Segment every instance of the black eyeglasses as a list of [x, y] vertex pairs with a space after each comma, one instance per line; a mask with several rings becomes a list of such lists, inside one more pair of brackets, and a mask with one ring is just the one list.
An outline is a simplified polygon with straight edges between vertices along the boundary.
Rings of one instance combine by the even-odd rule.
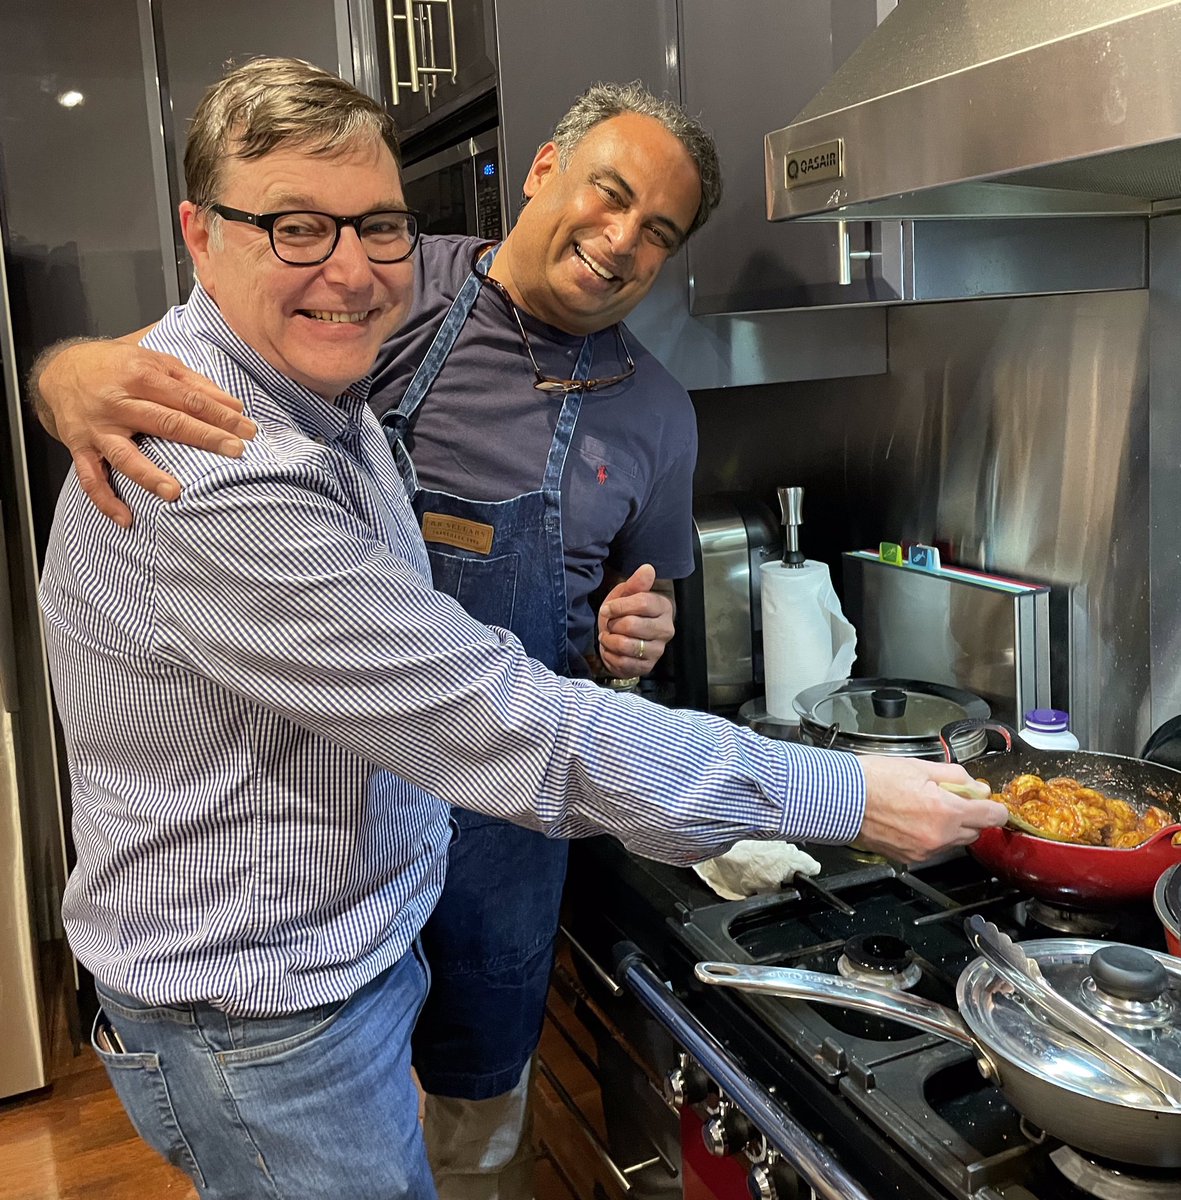
[[545, 375], [538, 365], [517, 306], [506, 288], [497, 280], [479, 270], [478, 261], [485, 251], [485, 247], [478, 250], [473, 258], [472, 267], [480, 283], [489, 285], [502, 299], [513, 316], [535, 374], [534, 388], [542, 392], [563, 394], [578, 390], [591, 391], [617, 384], [631, 377], [635, 372], [635, 364], [629, 352], [619, 322], [613, 326], [627, 368], [623, 373], [608, 377], [582, 381], [569, 379], [561, 379]]
[[419, 221], [416, 213], [400, 210], [381, 210], [350, 217], [343, 217], [315, 211], [286, 211], [264, 214], [254, 214], [219, 204], [210, 204], [209, 209], [226, 220], [249, 224], [267, 232], [273, 252], [284, 264], [300, 266], [315, 266], [327, 261], [336, 249], [343, 226], [354, 228], [370, 262], [389, 264], [405, 261], [414, 251], [419, 241]]

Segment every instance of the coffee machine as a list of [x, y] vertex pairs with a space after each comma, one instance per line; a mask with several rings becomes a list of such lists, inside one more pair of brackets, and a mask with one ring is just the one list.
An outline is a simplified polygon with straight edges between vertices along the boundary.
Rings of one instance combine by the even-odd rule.
[[735, 708], [762, 691], [763, 671], [760, 565], [782, 557], [781, 528], [766, 505], [752, 497], [740, 494], [698, 497], [694, 502], [694, 573], [675, 584], [677, 634], [670, 646], [676, 702], [683, 707], [726, 711]]

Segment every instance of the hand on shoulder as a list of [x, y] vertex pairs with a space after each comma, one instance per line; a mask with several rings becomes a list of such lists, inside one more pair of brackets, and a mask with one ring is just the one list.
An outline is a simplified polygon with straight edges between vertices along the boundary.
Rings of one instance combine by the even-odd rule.
[[179, 496], [179, 483], [141, 454], [133, 438], [139, 434], [157, 436], [228, 456], [241, 456], [244, 439], [252, 437], [256, 426], [242, 414], [242, 403], [171, 356], [124, 341], [93, 340], [70, 343], [44, 357], [32, 380], [43, 425], [71, 451], [81, 486], [100, 510], [121, 525], [131, 524], [131, 511], [116, 497], [109, 484], [108, 469], [115, 470], [167, 501]]

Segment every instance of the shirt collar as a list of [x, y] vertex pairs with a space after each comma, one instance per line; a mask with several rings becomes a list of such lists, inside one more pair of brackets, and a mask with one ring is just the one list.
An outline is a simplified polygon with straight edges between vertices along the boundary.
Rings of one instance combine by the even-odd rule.
[[328, 439], [336, 439], [358, 423], [367, 404], [373, 375], [367, 375], [356, 381], [331, 402], [279, 372], [231, 329], [213, 298], [197, 282], [184, 308], [184, 318], [194, 336], [213, 344], [225, 353], [257, 383], [262, 393], [276, 401], [287, 414], [315, 435]]

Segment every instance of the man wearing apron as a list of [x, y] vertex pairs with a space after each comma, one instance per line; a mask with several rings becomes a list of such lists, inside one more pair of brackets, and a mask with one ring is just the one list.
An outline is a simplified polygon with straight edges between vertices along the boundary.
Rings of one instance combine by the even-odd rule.
[[[609, 673], [623, 677], [647, 674], [672, 635], [671, 605], [652, 582], [687, 575], [693, 569], [691, 506], [697, 430], [689, 396], [621, 323], [651, 288], [663, 264], [708, 216], [721, 196], [714, 142], [695, 120], [635, 85], [596, 85], [575, 103], [535, 158], [523, 188], [528, 204], [499, 248], [465, 237], [424, 237], [415, 262], [415, 307], [379, 357], [371, 395], [422, 525], [436, 587], [455, 596], [479, 621], [512, 629], [530, 655], [561, 674], [588, 675], [586, 655], [597, 653]], [[424, 1134], [442, 1200], [514, 1200], [532, 1195], [527, 1105], [531, 1059], [539, 1040], [566, 861], [566, 843], [457, 808], [444, 895], [423, 932], [433, 985], [414, 1037], [414, 1062], [427, 1097]], [[596, 618], [590, 601], [608, 573], [625, 581], [610, 590]], [[150, 488], [156, 482], [122, 462], [119, 469]]]
[[[622, 576], [649, 562], [662, 579], [691, 573], [692, 473], [696, 455], [695, 423], [687, 395], [618, 320], [633, 308], [696, 219], [701, 189], [697, 171], [657, 190], [613, 138], [627, 122], [645, 122], [683, 158], [682, 145], [652, 118], [629, 116], [594, 125], [564, 169], [540, 155], [524, 187], [529, 198], [516, 227], [499, 248], [456, 236], [423, 241], [416, 305], [375, 380], [376, 405], [400, 396], [381, 418], [424, 531], [435, 587], [452, 593], [479, 621], [512, 629], [531, 655], [561, 674], [587, 675], [586, 655], [595, 650], [591, 597], [608, 565]], [[427, 1096], [425, 1133], [441, 1197], [529, 1197], [532, 1171], [527, 1105], [532, 1059], [542, 1027], [567, 847], [519, 827], [456, 809], [457, 838], [452, 846], [444, 895], [422, 933], [433, 985], [414, 1035], [414, 1062]], [[668, 635], [652, 620], [653, 638], [615, 638], [600, 619], [600, 652], [620, 676], [649, 671]], [[570, 222], [577, 248], [557, 258], [555, 284], [530, 305], [530, 264], [552, 253], [556, 212]], [[605, 312], [563, 309], [563, 268], [592, 274], [588, 291], [603, 293]], [[668, 222], [653, 229], [639, 220], [625, 251], [623, 235], [595, 231], [618, 221], [620, 179], [634, 190], [630, 206]], [[604, 184], [585, 183], [591, 214], [563, 196], [558, 209], [546, 191], [564, 189], [589, 162]], [[651, 271], [632, 295], [614, 284], [600, 287], [598, 273], [625, 274], [634, 260]], [[632, 600], [657, 613], [664, 601], [644, 588]]]
[[[502, 1177], [493, 1194], [530, 1195], [531, 1162], [524, 1136], [530, 1058], [540, 1034], [568, 844], [493, 818], [455, 808], [452, 817], [459, 831], [451, 849], [444, 895], [423, 931], [423, 944], [433, 972], [432, 1004], [424, 1010], [414, 1032], [414, 1060], [421, 1084], [435, 1100], [427, 1105], [436, 1176], [446, 1195], [446, 1179], [473, 1195], [469, 1171], [491, 1169]], [[531, 655], [559, 674], [574, 674], [567, 646], [567, 592], [562, 530], [561, 481], [584, 393], [578, 388], [554, 396], [557, 416], [539, 487], [499, 501], [479, 500], [421, 486], [401, 437], [434, 386], [481, 290], [496, 247], [486, 250], [470, 272], [400, 404], [381, 418], [426, 538], [436, 588], [452, 594], [481, 622], [512, 629]], [[587, 337], [572, 376], [587, 380], [595, 338]], [[493, 1143], [481, 1145], [471, 1162], [471, 1119]]]

